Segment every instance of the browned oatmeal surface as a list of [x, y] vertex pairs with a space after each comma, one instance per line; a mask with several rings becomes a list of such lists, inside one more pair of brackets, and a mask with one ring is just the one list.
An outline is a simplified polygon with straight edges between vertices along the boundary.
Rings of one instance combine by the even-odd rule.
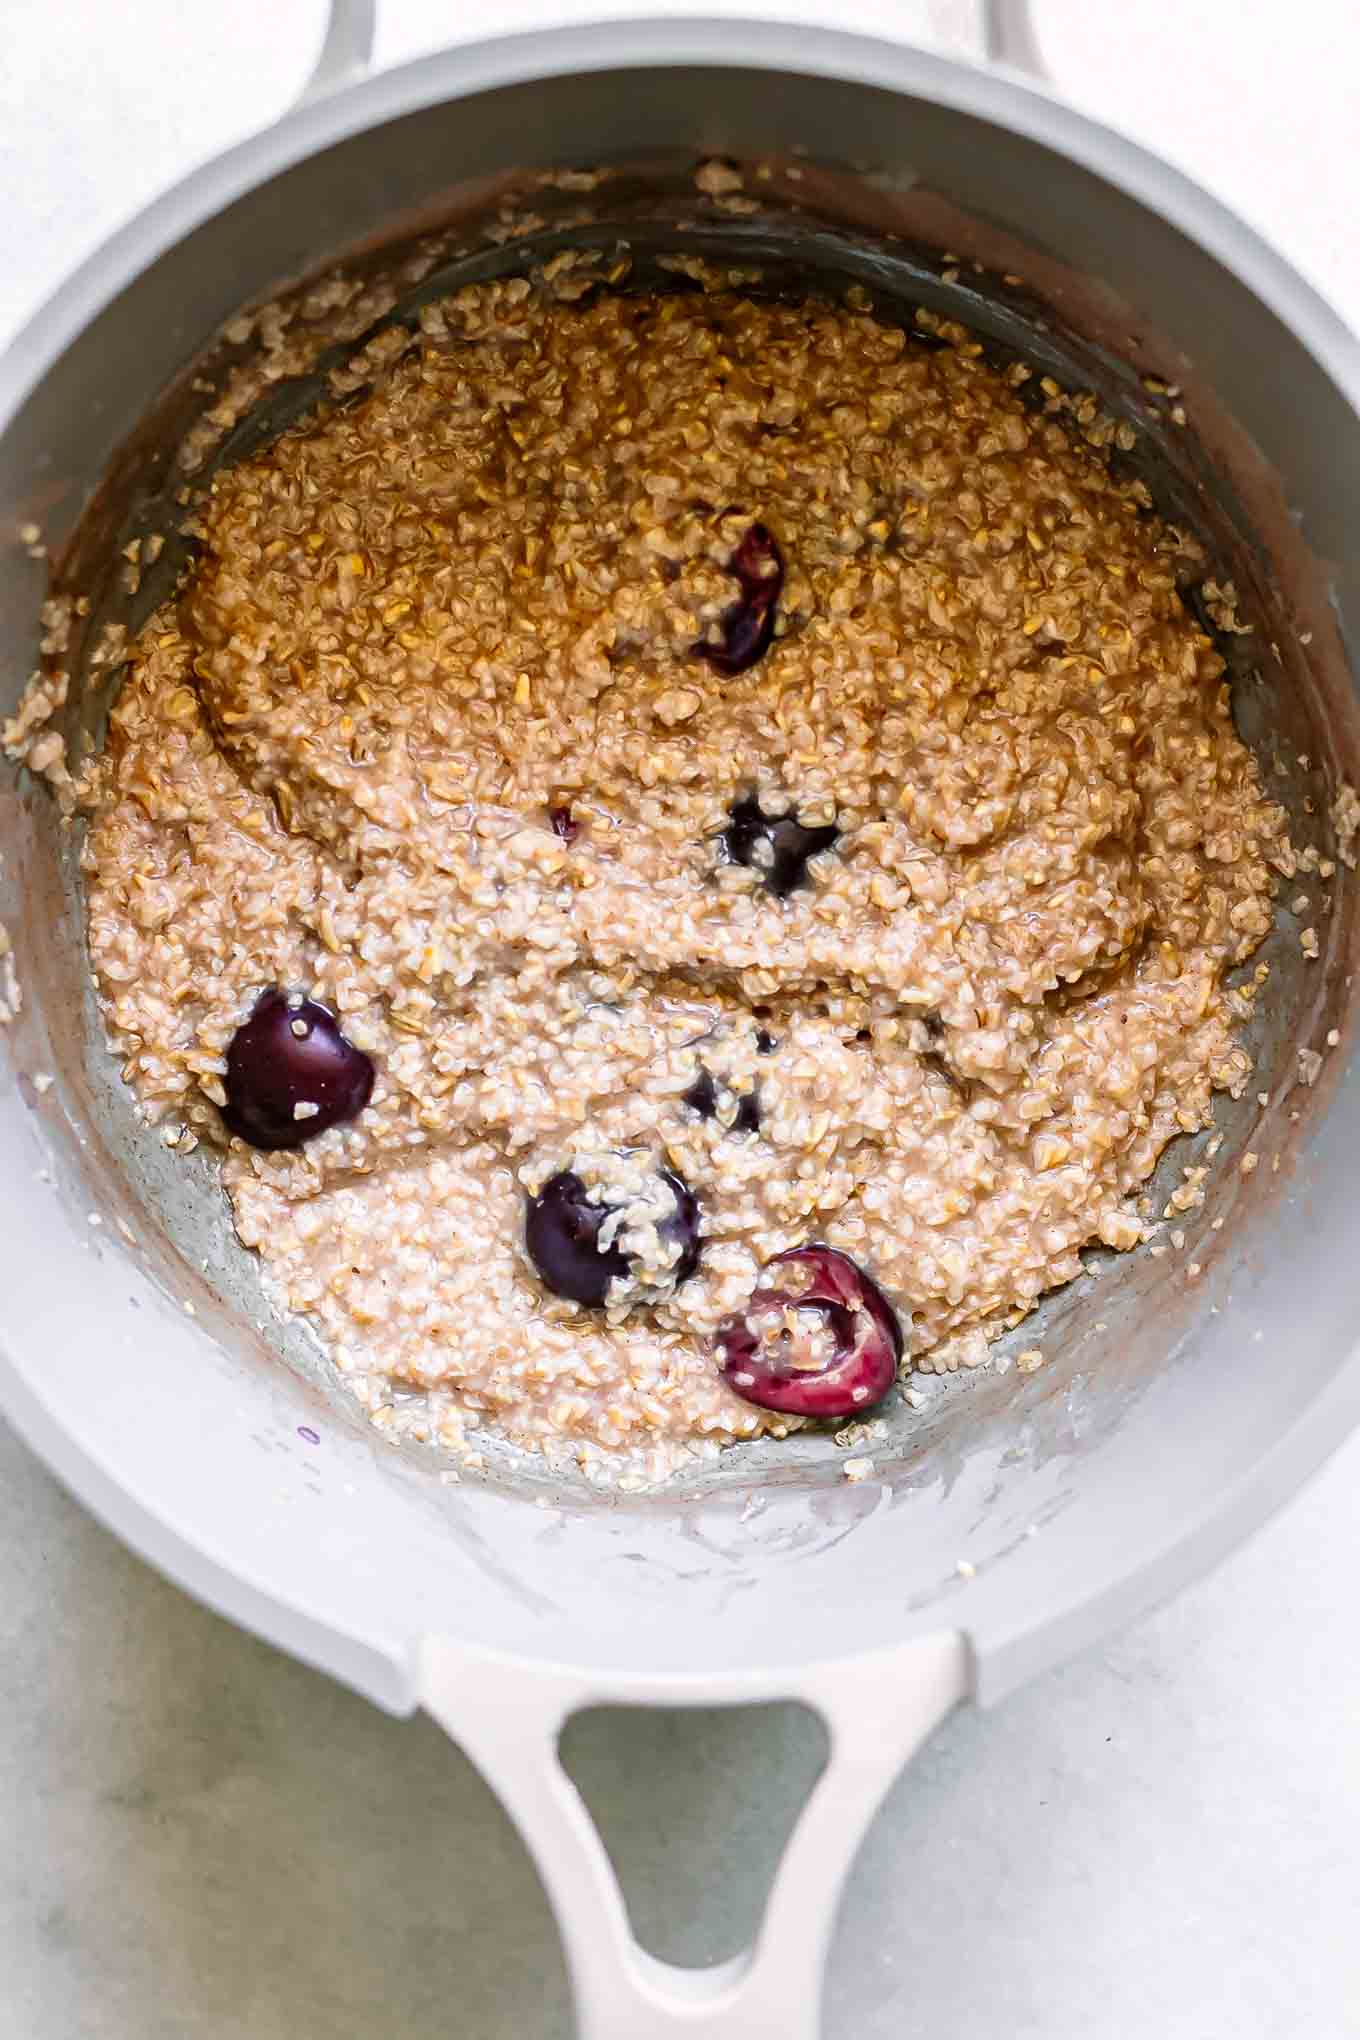
[[[89, 948], [112, 1040], [140, 1100], [173, 1139], [217, 1144], [240, 1238], [260, 1251], [274, 1296], [312, 1321], [370, 1409], [384, 1411], [395, 1384], [430, 1388], [429, 1427], [454, 1444], [481, 1424], [549, 1453], [656, 1475], [732, 1439], [791, 1424], [736, 1397], [715, 1365], [714, 1334], [776, 1252], [821, 1239], [869, 1268], [902, 1317], [908, 1367], [969, 1365], [1096, 1241], [1127, 1249], [1143, 1236], [1131, 1203], [1170, 1137], [1206, 1123], [1212, 1090], [1247, 1080], [1222, 979], [1266, 934], [1285, 825], [1233, 730], [1222, 663], [1174, 592], [1178, 544], [1063, 415], [1034, 411], [961, 329], [931, 348], [864, 313], [695, 292], [551, 304], [516, 281], [462, 294], [368, 393], [220, 476], [199, 515], [202, 563], [137, 644], [86, 801]], [[592, 1183], [662, 1165], [692, 1187], [705, 1233], [698, 1273], [677, 1285], [663, 1265], [602, 1312], [548, 1295], [524, 1252], [524, 1198], [565, 1167]], [[292, 1153], [227, 1144], [220, 1116], [227, 1045], [268, 986], [323, 1001], [377, 1069], [368, 1109]], [[773, 644], [748, 671], [725, 677], [694, 645], [721, 638], [737, 548], [756, 521], [774, 535], [786, 569]], [[764, 841], [733, 862], [733, 809], [754, 797], [763, 813], [838, 832], [780, 897]]]

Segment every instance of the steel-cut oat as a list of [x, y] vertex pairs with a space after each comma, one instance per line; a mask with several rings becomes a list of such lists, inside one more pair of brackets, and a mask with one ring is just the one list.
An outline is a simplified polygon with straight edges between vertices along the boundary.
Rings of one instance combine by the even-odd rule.
[[[873, 1274], [902, 1317], [909, 1365], [951, 1367], [1078, 1269], [1084, 1245], [1133, 1246], [1143, 1231], [1131, 1203], [1170, 1138], [1205, 1125], [1212, 1092], [1247, 1080], [1222, 979], [1266, 934], [1286, 826], [1233, 729], [1222, 663], [1175, 593], [1186, 552], [1059, 405], [1033, 407], [962, 328], [922, 339], [853, 309], [694, 291], [559, 304], [514, 281], [462, 293], [363, 394], [218, 477], [196, 518], [202, 561], [139, 639], [86, 797], [89, 947], [111, 1039], [149, 1115], [219, 1146], [237, 1228], [287, 1309], [307, 1315], [372, 1408], [403, 1386], [431, 1390], [428, 1425], [455, 1439], [480, 1421], [520, 1444], [659, 1476], [697, 1451], [791, 1423], [743, 1402], [721, 1380], [714, 1337], [774, 1255], [813, 1239], [843, 1250]], [[523, 1250], [525, 1202], [556, 1172], [658, 1167], [694, 1189], [706, 1238], [692, 1279], [639, 1281], [635, 1307], [593, 1311], [546, 1294]], [[292, 1153], [227, 1144], [219, 1112], [227, 1045], [264, 988], [323, 1001], [377, 1068], [368, 1109]], [[730, 627], [733, 555], [758, 522], [783, 558], [774, 641], [750, 669], [726, 676], [695, 649]], [[768, 844], [731, 858], [734, 808], [836, 835], [777, 888]]]

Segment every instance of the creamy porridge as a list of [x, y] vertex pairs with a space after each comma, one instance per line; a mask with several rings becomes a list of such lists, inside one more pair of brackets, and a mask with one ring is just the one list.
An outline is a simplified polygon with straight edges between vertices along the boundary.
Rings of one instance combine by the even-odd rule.
[[899, 1369], [971, 1365], [1097, 1242], [1129, 1249], [1144, 1236], [1134, 1201], [1170, 1138], [1205, 1125], [1214, 1089], [1241, 1091], [1249, 1072], [1223, 978], [1267, 933], [1286, 828], [1233, 729], [1222, 662], [1175, 592], [1193, 557], [1055, 399], [1038, 399], [960, 328], [909, 334], [854, 309], [693, 291], [556, 303], [513, 281], [463, 293], [365, 390], [218, 477], [194, 519], [202, 559], [135, 645], [103, 751], [83, 790], [90, 952], [111, 1039], [142, 1105], [174, 1144], [217, 1146], [237, 1228], [283, 1307], [307, 1316], [372, 1409], [403, 1388], [430, 1391], [428, 1426], [455, 1445], [482, 1425], [553, 1456], [656, 1474], [729, 1441], [875, 1406]]

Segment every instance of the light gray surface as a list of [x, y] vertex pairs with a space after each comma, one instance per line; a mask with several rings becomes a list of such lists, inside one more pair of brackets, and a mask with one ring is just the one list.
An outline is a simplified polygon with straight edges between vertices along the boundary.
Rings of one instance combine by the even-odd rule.
[[[0, 1450], [0, 1631], [4, 1638], [0, 1765], [0, 2032], [17, 2040], [153, 2040], [162, 2035], [552, 2034], [566, 2031], [565, 1989], [544, 1906], [510, 1829], [464, 1763], [427, 1724], [395, 1725], [187, 1605], [87, 1524], [7, 1438]], [[1360, 1774], [1355, 1700], [1360, 1614], [1347, 1566], [1360, 1527], [1354, 1446], [1309, 1497], [1226, 1573], [1114, 1648], [1032, 1688], [998, 1715], [955, 1722], [895, 1792], [857, 1872], [831, 1978], [830, 2035], [927, 2034], [1324, 2035], [1360, 2030], [1360, 1962], [1353, 1951]], [[621, 1762], [608, 1794], [630, 1858], [658, 1870], [671, 1850], [692, 1865], [704, 1825], [727, 1825], [726, 1861], [745, 1866], [768, 1832], [798, 1741], [787, 1718], [776, 1732], [596, 1725], [582, 1735], [596, 1772]], [[80, 249], [76, 228], [127, 194], [109, 167], [153, 99], [115, 64], [110, 91], [61, 145], [35, 94], [17, 92], [7, 147], [34, 170], [42, 282]], [[671, 1953], [722, 1953], [745, 1867], [648, 1902], [672, 1922]], [[90, 91], [111, 79], [67, 9], [59, 48], [51, 12], [18, 7], [20, 50], [41, 53], [49, 85], [90, 73]], [[239, 8], [228, 86], [243, 91], [272, 43], [268, 9]], [[161, 90], [187, 30], [168, 40], [168, 8], [134, 8]], [[646, 1765], [669, 1784], [670, 1818], [635, 1810]], [[204, 147], [231, 132], [214, 49], [217, 124]], [[1341, 297], [1349, 280], [1314, 252], [1313, 270]], [[300, 74], [307, 49], [292, 21], [286, 46]], [[17, 250], [39, 246], [11, 220]]]
[[[0, 1436], [0, 1808], [0, 2032], [12, 2040], [566, 2040], [565, 1979], [546, 1908], [518, 1839], [468, 1764], [428, 1721], [397, 1722], [201, 1611], [127, 1555], [63, 1497], [16, 1441]], [[1354, 1588], [1360, 1454], [1353, 1446], [1285, 1517], [1215, 1577], [1113, 1645], [1035, 1683], [994, 1712], [946, 1723], [892, 1793], [853, 1875], [830, 1967], [827, 2040], [1297, 2040], [1360, 2032], [1356, 1849], [1360, 1826], [1360, 1599]], [[594, 1778], [609, 1830], [622, 1829], [643, 1927], [670, 1922], [670, 1953], [728, 1953], [757, 1856], [769, 1864], [772, 1820], [807, 1769], [807, 1736], [782, 1715], [771, 1729], [600, 1716], [583, 1727], [580, 1775]]]

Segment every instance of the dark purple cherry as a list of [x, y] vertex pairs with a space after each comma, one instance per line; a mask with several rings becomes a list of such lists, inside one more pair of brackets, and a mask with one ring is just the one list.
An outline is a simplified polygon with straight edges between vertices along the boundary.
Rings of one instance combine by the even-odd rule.
[[572, 844], [580, 834], [582, 824], [575, 818], [572, 808], [569, 804], [560, 804], [549, 807], [549, 820], [554, 833], [567, 845]]
[[756, 1048], [758, 1053], [762, 1055], [768, 1055], [776, 1051], [778, 1044], [774, 1036], [762, 1027], [757, 1031], [756, 1040]]
[[[713, 1077], [707, 1069], [701, 1068], [699, 1075], [683, 1095], [683, 1102], [704, 1119], [712, 1118], [718, 1110], [718, 1091]], [[756, 1132], [760, 1125], [760, 1112], [757, 1094], [753, 1091], [738, 1098], [730, 1130], [741, 1133]]]
[[676, 1209], [673, 1215], [662, 1222], [658, 1229], [661, 1237], [679, 1247], [679, 1257], [673, 1269], [673, 1280], [676, 1285], [685, 1281], [695, 1272], [701, 1256], [700, 1210], [697, 1198], [683, 1179], [671, 1171], [663, 1169], [660, 1173], [673, 1192], [676, 1200]]
[[228, 1049], [225, 1085], [227, 1100], [221, 1114], [229, 1130], [259, 1150], [294, 1149], [338, 1124], [354, 1119], [369, 1102], [374, 1082], [373, 1061], [343, 1035], [334, 1015], [322, 1004], [304, 999], [292, 1004], [282, 990], [272, 989], [261, 995], [248, 1019], [238, 1028]]
[[805, 1279], [786, 1289], [773, 1282], [756, 1289], [744, 1311], [726, 1319], [717, 1332], [721, 1372], [735, 1392], [750, 1403], [783, 1413], [816, 1418], [841, 1418], [867, 1411], [883, 1399], [894, 1381], [904, 1346], [899, 1319], [878, 1286], [848, 1255], [819, 1243], [788, 1250], [767, 1264], [766, 1274], [781, 1267], [798, 1268]]
[[765, 815], [754, 795], [744, 795], [731, 805], [729, 824], [720, 837], [724, 852], [731, 862], [762, 871], [766, 889], [780, 899], [807, 883], [807, 863], [811, 857], [833, 846], [841, 833], [834, 823], [809, 828], [799, 823], [793, 811], [779, 816]]
[[757, 1093], [753, 1090], [739, 1098], [731, 1130], [738, 1133], [753, 1133], [758, 1131], [761, 1123], [760, 1107]]
[[598, 1236], [609, 1213], [606, 1207], [591, 1200], [582, 1179], [572, 1171], [562, 1171], [553, 1176], [529, 1202], [524, 1238], [529, 1256], [546, 1286], [555, 1294], [584, 1305], [602, 1307], [612, 1280], [627, 1276], [628, 1260], [617, 1244], [601, 1249]]
[[[590, 1307], [603, 1307], [611, 1282], [629, 1273], [629, 1258], [616, 1243], [602, 1249], [598, 1239], [611, 1208], [592, 1199], [578, 1174], [563, 1170], [554, 1175], [528, 1203], [524, 1240], [529, 1256], [546, 1287], [559, 1296]], [[679, 1177], [664, 1169], [660, 1173], [674, 1194], [677, 1209], [657, 1228], [664, 1239], [679, 1246], [681, 1252], [671, 1274], [676, 1285], [693, 1274], [700, 1256], [699, 1206], [691, 1190]]]
[[748, 671], [763, 655], [772, 641], [778, 600], [784, 582], [784, 566], [779, 544], [765, 525], [757, 521], [750, 526], [728, 561], [728, 570], [739, 584], [740, 594], [720, 619], [721, 636], [716, 640], [699, 639], [691, 650], [726, 678]]
[[713, 1116], [717, 1108], [717, 1095], [715, 1082], [709, 1070], [701, 1068], [699, 1075], [683, 1095], [683, 1102], [701, 1118], [706, 1119]]

